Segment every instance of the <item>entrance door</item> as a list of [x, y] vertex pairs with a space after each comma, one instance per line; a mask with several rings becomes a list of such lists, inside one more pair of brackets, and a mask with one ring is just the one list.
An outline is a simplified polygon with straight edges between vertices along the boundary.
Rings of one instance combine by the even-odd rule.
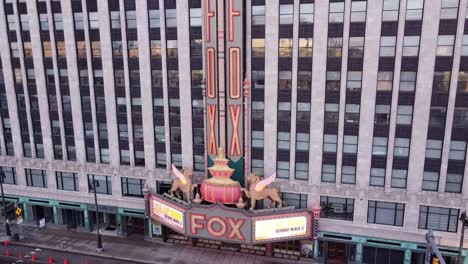
[[78, 227], [82, 226], [84, 223], [84, 216], [83, 211], [76, 210], [72, 209], [62, 209], [62, 215], [63, 223], [67, 225], [67, 229], [75, 229]]
[[346, 245], [345, 243], [333, 242], [329, 241], [327, 247], [327, 258], [326, 263], [329, 264], [346, 264], [347, 262]]
[[54, 217], [53, 216], [53, 211], [52, 207], [49, 207], [37, 205], [33, 205], [32, 207], [33, 211], [34, 219], [38, 224], [40, 220], [44, 218], [46, 223], [53, 222]]

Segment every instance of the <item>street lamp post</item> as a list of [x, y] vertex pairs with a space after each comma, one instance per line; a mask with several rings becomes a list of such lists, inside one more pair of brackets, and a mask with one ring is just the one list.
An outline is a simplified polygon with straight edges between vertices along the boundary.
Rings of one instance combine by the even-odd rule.
[[465, 210], [461, 215], [460, 218], [461, 223], [462, 221], [462, 226], [460, 242], [459, 247], [458, 260], [458, 264], [462, 264], [463, 263], [462, 250], [463, 250], [464, 238], [465, 228], [468, 224], [468, 220], [467, 215]]
[[93, 187], [95, 204], [96, 212], [97, 233], [97, 252], [102, 252], [103, 249], [102, 244], [102, 240], [100, 232], [99, 215], [97, 199], [97, 195], [96, 184], [95, 176], [94, 173], [92, 177], [93, 181]]

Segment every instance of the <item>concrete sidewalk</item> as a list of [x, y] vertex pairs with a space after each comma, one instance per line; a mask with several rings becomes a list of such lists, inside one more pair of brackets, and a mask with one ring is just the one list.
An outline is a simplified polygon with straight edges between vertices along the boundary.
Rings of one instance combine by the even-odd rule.
[[[23, 231], [24, 239], [16, 243], [39, 248], [49, 249], [86, 255], [104, 257], [122, 261], [158, 264], [186, 264], [193, 263], [216, 264], [232, 264], [236, 263], [248, 264], [252, 263], [259, 264], [277, 264], [318, 263], [311, 260], [301, 261], [292, 261], [284, 259], [272, 258], [241, 253], [224, 251], [213, 249], [196, 247], [185, 245], [169, 243], [145, 241], [103, 236], [103, 245], [104, 251], [100, 253], [96, 253], [96, 235], [91, 233], [87, 233], [48, 228], [42, 229], [30, 226], [23, 226]], [[11, 225], [12, 234], [17, 233], [17, 225]], [[0, 225], [0, 234], [4, 234], [4, 225]]]

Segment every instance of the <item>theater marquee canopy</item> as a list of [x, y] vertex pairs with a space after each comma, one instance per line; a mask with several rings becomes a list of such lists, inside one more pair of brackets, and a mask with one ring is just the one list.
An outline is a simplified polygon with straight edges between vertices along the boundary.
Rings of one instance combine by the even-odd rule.
[[159, 195], [152, 195], [150, 200], [151, 202], [151, 217], [162, 224], [186, 236], [190, 237], [219, 240], [231, 243], [236, 243], [249, 244], [275, 242], [311, 238], [312, 230], [311, 214], [308, 210], [288, 209], [284, 209], [275, 211], [249, 212], [243, 209], [231, 208], [220, 204], [204, 205], [199, 204], [185, 205]]

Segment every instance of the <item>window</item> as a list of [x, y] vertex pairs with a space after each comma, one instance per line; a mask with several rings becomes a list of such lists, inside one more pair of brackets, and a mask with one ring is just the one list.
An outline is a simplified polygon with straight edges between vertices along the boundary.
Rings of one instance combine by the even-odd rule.
[[23, 31], [29, 31], [29, 19], [27, 14], [20, 14], [20, 18], [21, 28]]
[[320, 196], [320, 205], [322, 209], [321, 212], [321, 217], [326, 218], [353, 221], [354, 205], [354, 199], [326, 196]]
[[288, 179], [289, 177], [290, 171], [289, 173], [290, 166], [290, 162], [288, 161], [278, 161], [277, 164], [277, 170], [278, 178]]
[[452, 140], [450, 144], [449, 157], [450, 160], [461, 160], [461, 161], [465, 160], [466, 151], [467, 143], [464, 141], [456, 141]]
[[454, 114], [453, 127], [462, 128], [468, 128], [468, 107], [457, 107], [456, 105], [454, 112]]
[[91, 45], [92, 55], [94, 58], [100, 58], [101, 56], [101, 50], [100, 41], [91, 41]]
[[155, 126], [155, 139], [156, 143], [164, 143], [165, 141], [165, 131], [164, 126]]
[[120, 17], [120, 12], [118, 11], [111, 11], [110, 14], [111, 24], [111, 28], [114, 29], [119, 29], [121, 28]]
[[436, 56], [453, 56], [453, 50], [455, 42], [455, 36], [453, 35], [440, 35], [438, 36], [437, 49]]
[[421, 229], [428, 229], [447, 232], [452, 232], [457, 233], [459, 210], [457, 209], [446, 208], [438, 207], [424, 206], [420, 206], [420, 210], [418, 228]]
[[343, 38], [341, 37], [329, 37], [328, 40], [327, 56], [329, 57], [333, 57], [337, 58], [342, 56], [342, 52]]
[[252, 158], [251, 168], [252, 172], [257, 174], [262, 175], [264, 174], [264, 164], [263, 160], [253, 159]]
[[331, 4], [330, 2], [329, 13], [329, 23], [343, 23], [344, 19], [344, 11], [345, 7], [344, 6], [344, 2], [332, 2]]
[[461, 52], [461, 56], [468, 56], [468, 35], [463, 35], [463, 39]]
[[159, 28], [160, 26], [160, 11], [158, 10], [149, 10], [149, 27], [152, 28]]
[[401, 157], [408, 157], [409, 153], [410, 138], [395, 138], [394, 155], [394, 156]]
[[324, 136], [323, 151], [326, 152], [336, 152], [337, 148], [337, 135], [331, 134], [325, 134]]
[[352, 58], [362, 58], [364, 55], [364, 37], [350, 37], [349, 40], [349, 54], [348, 56]]
[[356, 167], [354, 166], [342, 166], [342, 175], [341, 182], [344, 183], [351, 184], [355, 184], [356, 176]]
[[322, 182], [333, 182], [333, 184], [336, 180], [336, 165], [328, 164], [323, 164], [322, 169]]
[[361, 90], [362, 80], [362, 72], [360, 71], [348, 71], [347, 74], [347, 89], [351, 91], [359, 91]]
[[166, 16], [166, 27], [168, 28], [175, 27], [173, 28], [177, 27], [176, 9], [167, 9], [165, 10]]
[[376, 105], [375, 110], [375, 116], [374, 123], [380, 125], [389, 125], [390, 120], [390, 116], [391, 106], [389, 105]]
[[312, 24], [314, 21], [314, 4], [312, 3], [301, 3], [300, 6], [300, 12], [299, 16], [300, 20], [300, 24]]
[[63, 41], [58, 41], [56, 42], [57, 54], [59, 58], [64, 58], [66, 57], [66, 53], [65, 42]]
[[382, 36], [380, 40], [380, 57], [393, 57], [395, 56], [396, 44], [396, 36]]
[[429, 139], [427, 140], [426, 149], [426, 158], [436, 159], [440, 159], [441, 158], [442, 150], [442, 140], [437, 140]]
[[143, 197], [143, 191], [142, 191], [145, 184], [145, 180], [144, 179], [140, 179], [123, 177], [121, 178], [122, 190], [122, 195], [124, 196], [137, 197]]
[[[84, 28], [84, 24], [83, 13], [79, 12], [81, 13], [74, 13], [74, 17], [75, 29], [78, 30], [83, 30]], [[41, 30], [42, 28], [42, 22], [41, 24]], [[48, 29], [44, 29], [42, 30], [46, 30]]]
[[451, 72], [452, 71], [436, 71], [434, 72], [433, 83], [433, 92], [441, 92], [448, 93], [450, 88]]
[[366, 13], [367, 1], [352, 1], [351, 4], [351, 22], [365, 22], [366, 20]]
[[112, 41], [112, 46], [113, 54], [114, 58], [121, 58], [123, 55], [122, 42], [120, 41]]
[[308, 170], [309, 165], [308, 163], [300, 162], [296, 162], [295, 169], [295, 179], [304, 180], [308, 180], [308, 176], [309, 168]]
[[461, 193], [462, 190], [463, 174], [459, 173], [448, 173], [447, 175], [445, 188], [445, 192], [454, 193]]
[[307, 208], [307, 194], [294, 193], [282, 192], [281, 194], [281, 198], [286, 205], [289, 206], [293, 206], [297, 209], [303, 209]]
[[396, 123], [399, 125], [411, 125], [412, 121], [413, 110], [413, 106], [409, 105], [398, 105], [397, 110], [397, 118]]
[[252, 6], [252, 25], [264, 25], [265, 23], [265, 6], [263, 5], [261, 6]]
[[282, 149], [289, 150], [290, 148], [290, 133], [288, 132], [278, 132], [278, 149]]
[[263, 131], [252, 131], [252, 147], [257, 148], [263, 148], [264, 146], [264, 135]]
[[403, 43], [403, 47], [402, 56], [409, 56], [413, 57], [418, 56], [419, 52], [420, 36], [404, 36]]
[[343, 152], [345, 153], [352, 154], [356, 154], [357, 152], [358, 141], [358, 137], [356, 136], [348, 135], [344, 135], [343, 144]]
[[372, 151], [372, 155], [379, 156], [386, 156], [387, 152], [388, 137], [375, 137], [373, 138]]
[[85, 41], [78, 41], [76, 42], [77, 48], [77, 52], [78, 58], [82, 58], [80, 59], [86, 58], [86, 46]]
[[313, 53], [313, 39], [311, 38], [299, 38], [299, 57], [312, 57]]
[[8, 29], [11, 31], [16, 31], [16, 23], [15, 16], [13, 15], [7, 15]]
[[[261, 38], [252, 38], [252, 57], [264, 57], [265, 55], [265, 39]], [[281, 55], [281, 52], [280, 53]]]
[[25, 169], [26, 176], [27, 186], [36, 187], [47, 188], [47, 174], [45, 170], [35, 169]]
[[338, 71], [327, 71], [326, 78], [326, 91], [339, 91], [340, 89], [340, 84], [341, 86], [340, 79], [341, 79], [340, 76], [341, 73]]
[[97, 193], [103, 194], [107, 194], [111, 195], [112, 193], [112, 180], [111, 176], [98, 175], [88, 174], [88, 181], [89, 191], [90, 193], [94, 193], [94, 184], [95, 182], [96, 192]]
[[201, 27], [202, 25], [202, 17], [201, 8], [190, 8], [190, 26], [193, 27]]
[[292, 39], [288, 38], [280, 38], [279, 41], [279, 57], [292, 57], [293, 50]]
[[416, 72], [401, 72], [400, 81], [400, 91], [414, 91], [416, 87]]
[[297, 82], [298, 90], [310, 91], [310, 90], [312, 86], [312, 72], [308, 71], [298, 71], [298, 78]]
[[370, 186], [375, 186], [384, 187], [385, 183], [385, 168], [371, 168], [370, 175]]
[[422, 190], [429, 191], [436, 191], [438, 190], [439, 178], [439, 172], [424, 171], [423, 176], [422, 186]]
[[391, 177], [391, 187], [394, 188], [406, 188], [407, 176], [407, 170], [399, 169], [393, 169]]
[[422, 20], [423, 14], [423, 12], [424, 0], [408, 0], [407, 4], [406, 19], [407, 20]]
[[252, 71], [252, 89], [264, 89], [265, 78], [264, 75], [264, 71]]
[[285, 24], [289, 24], [292, 25], [293, 23], [293, 5], [291, 4], [283, 4], [279, 6], [281, 7], [280, 8], [279, 12], [280, 16], [280, 21], [279, 23], [283, 25]]
[[382, 21], [398, 21], [399, 13], [398, 15], [399, 9], [399, 0], [384, 0], [383, 13]]
[[126, 11], [126, 20], [127, 28], [129, 29], [133, 29], [137, 28], [137, 24], [136, 11]]
[[32, 46], [31, 42], [23, 42], [24, 54], [25, 57], [28, 58], [32, 58]]
[[464, 72], [460, 71], [462, 72], [459, 72], [458, 77], [457, 89], [457, 93], [468, 93], [468, 73]]
[[441, 8], [440, 19], [457, 19], [458, 12], [458, 8], [459, 0], [442, 0], [441, 4]]
[[131, 58], [138, 58], [138, 41], [128, 41], [128, 57]]
[[339, 108], [338, 104], [325, 103], [325, 122], [329, 124], [336, 125], [338, 121], [338, 116]]
[[429, 124], [430, 126], [439, 127], [444, 127], [445, 125], [447, 108], [444, 106], [431, 106], [430, 111], [430, 117]]
[[399, 226], [403, 226], [403, 222], [404, 216], [405, 205], [401, 203], [394, 203], [388, 202], [374, 201], [370, 200], [368, 206], [368, 217], [367, 222], [369, 223], [387, 225]]
[[389, 71], [379, 71], [377, 75], [377, 91], [391, 91], [393, 88], [393, 72]]
[[[19, 58], [19, 52], [18, 43], [16, 42], [10, 42], [11, 56], [14, 58]], [[49, 44], [50, 46], [50, 43]]]
[[77, 173], [56, 171], [56, 175], [57, 189], [62, 190], [75, 191], [79, 191], [79, 186]]
[[4, 184], [11, 184], [15, 185], [17, 184], [16, 171], [15, 167], [12, 167], [0, 166], [0, 171], [2, 179]]
[[98, 12], [89, 12], [88, 17], [89, 15], [89, 27], [91, 30], [94, 29], [99, 29], [99, 17]]
[[161, 56], [161, 41], [159, 40], [152, 40], [150, 41], [151, 45], [151, 55], [152, 57], [156, 57], [160, 58]]
[[107, 148], [101, 148], [100, 151], [100, 155], [101, 163], [109, 164], [110, 162], [109, 149]]
[[290, 71], [281, 71], [278, 73], [279, 77], [279, 81], [278, 86], [280, 90], [291, 90], [292, 86], [292, 72]]
[[39, 14], [40, 30], [44, 31], [48, 31], [49, 30], [48, 19], [48, 15], [46, 14]]
[[63, 30], [63, 17], [61, 13], [55, 13], [53, 14], [54, 18], [54, 24], [55, 30]]
[[307, 133], [297, 133], [296, 136], [296, 150], [301, 151], [308, 151], [309, 149], [309, 143], [310, 135]]
[[358, 104], [346, 104], [345, 109], [345, 123], [352, 124], [358, 124], [359, 122], [360, 105]]
[[178, 54], [178, 47], [177, 40], [167, 40], [167, 56], [170, 58], [177, 58]]

